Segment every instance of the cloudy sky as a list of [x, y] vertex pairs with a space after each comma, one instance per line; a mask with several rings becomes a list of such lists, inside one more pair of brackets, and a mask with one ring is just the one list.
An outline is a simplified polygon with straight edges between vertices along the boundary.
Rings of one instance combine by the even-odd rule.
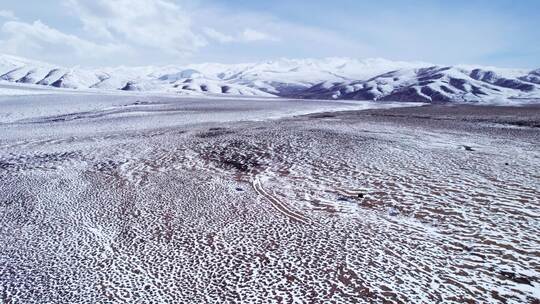
[[380, 0], [376, 1], [352, 0], [278, 0], [266, 1], [242, 0], [1, 0], [0, 13], [0, 52], [66, 65], [98, 66], [113, 65], [181, 64], [192, 62], [250, 62], [284, 57], [295, 58], [312, 58], [342, 56], [358, 58], [379, 57], [396, 60], [412, 60], [446, 64], [478, 64], [508, 67], [540, 68], [540, 0], [511, 0]]

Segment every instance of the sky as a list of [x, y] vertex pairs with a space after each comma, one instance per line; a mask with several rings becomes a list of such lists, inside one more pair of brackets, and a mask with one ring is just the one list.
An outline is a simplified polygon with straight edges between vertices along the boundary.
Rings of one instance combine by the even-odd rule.
[[437, 64], [476, 64], [492, 66], [540, 69], [540, 1], [536, 0], [379, 0], [375, 1], [355, 0], [277, 0], [267, 1], [243, 0], [0, 0], [0, 52], [62, 65], [75, 65], [92, 67], [117, 65], [157, 65], [211, 62], [233, 63], [263, 61], [281, 58], [321, 58], [325, 57], [382, 58], [393, 60], [430, 62]]

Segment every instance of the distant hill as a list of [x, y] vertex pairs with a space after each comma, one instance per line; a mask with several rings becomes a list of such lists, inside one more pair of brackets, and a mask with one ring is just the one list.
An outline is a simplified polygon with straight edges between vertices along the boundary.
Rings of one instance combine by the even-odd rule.
[[519, 69], [507, 69], [477, 66], [441, 66], [420, 62], [398, 62], [381, 59], [371, 59], [361, 60], [346, 58], [306, 59], [295, 60], [287, 59], [257, 63], [239, 64], [224, 64], [212, 63], [159, 67], [123, 67], [94, 69], [68, 68], [8, 55], [0, 55], [0, 80], [11, 82], [49, 86], [60, 88], [111, 90], [130, 90], [156, 92], [171, 92], [183, 94], [235, 95], [321, 99], [442, 102], [477, 102], [486, 103], [499, 100], [517, 98], [540, 98], [540, 69], [531, 71]]

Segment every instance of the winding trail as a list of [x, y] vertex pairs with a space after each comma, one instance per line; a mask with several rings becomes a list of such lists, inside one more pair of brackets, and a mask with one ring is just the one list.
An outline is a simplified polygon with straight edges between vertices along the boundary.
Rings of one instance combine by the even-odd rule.
[[312, 224], [310, 219], [301, 214], [291, 210], [288, 206], [266, 191], [263, 187], [259, 177], [257, 175], [252, 182], [253, 187], [258, 194], [268, 199], [274, 208], [284, 215], [288, 217], [292, 220], [300, 222], [308, 225]]

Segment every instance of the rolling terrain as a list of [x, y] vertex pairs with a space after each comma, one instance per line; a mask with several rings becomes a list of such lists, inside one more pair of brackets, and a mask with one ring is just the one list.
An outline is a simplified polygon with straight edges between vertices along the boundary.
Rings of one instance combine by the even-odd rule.
[[424, 105], [402, 103], [236, 98], [182, 97], [162, 95], [74, 93], [64, 88], [38, 94], [0, 96], [0, 303], [196, 302], [229, 303], [266, 301], [308, 303], [346, 302], [429, 303], [536, 303], [540, 298], [540, 254], [539, 249], [540, 179], [540, 107], [532, 106], [515, 107]]
[[75, 89], [114, 90], [169, 93], [186, 95], [243, 96], [276, 97], [316, 99], [369, 100], [439, 103], [504, 103], [523, 100], [536, 100], [540, 98], [540, 70], [507, 69], [476, 66], [442, 66], [419, 62], [397, 62], [380, 59], [359, 60], [346, 58], [308, 59], [297, 60], [283, 59], [274, 61], [246, 64], [192, 64], [183, 66], [147, 67], [126, 67], [91, 69], [59, 67], [49, 64], [6, 55], [0, 55], [0, 80], [6, 82]]

